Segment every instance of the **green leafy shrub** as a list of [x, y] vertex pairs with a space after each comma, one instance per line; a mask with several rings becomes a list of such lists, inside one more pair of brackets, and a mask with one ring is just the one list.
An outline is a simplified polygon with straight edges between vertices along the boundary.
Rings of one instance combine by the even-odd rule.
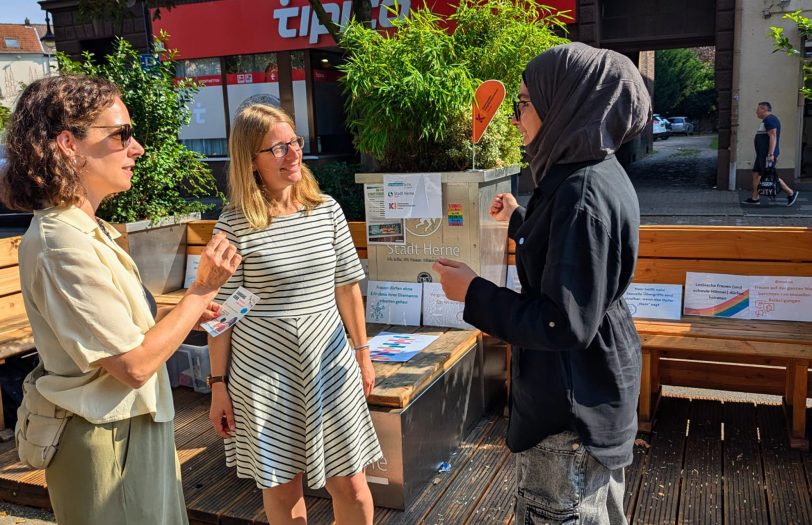
[[356, 172], [362, 171], [360, 165], [343, 162], [331, 162], [309, 167], [319, 183], [321, 191], [332, 196], [341, 206], [348, 221], [365, 221], [365, 216], [363, 188], [361, 184], [356, 184], [354, 176]]
[[10, 109], [0, 104], [0, 136], [1, 138], [3, 133], [5, 126], [8, 121], [10, 117], [11, 111]]
[[486, 79], [502, 80], [508, 92], [508, 98], [476, 149], [478, 168], [517, 164], [520, 159], [521, 136], [508, 122], [510, 99], [518, 91], [522, 72], [528, 61], [544, 50], [568, 41], [554, 33], [554, 28], [564, 28], [562, 17], [534, 0], [461, 0], [456, 12], [444, 18], [425, 8], [415, 9], [404, 20], [392, 20], [397, 30], [391, 35], [381, 34], [352, 21], [343, 32], [341, 44], [347, 52], [347, 62], [341, 66], [343, 89], [347, 99], [348, 124], [355, 137], [357, 148], [377, 159], [382, 170], [405, 171], [459, 170], [471, 167], [471, 108], [476, 87]]
[[[115, 51], [99, 63], [92, 54], [85, 52], [82, 61], [74, 61], [62, 54], [57, 55], [62, 72], [76, 73], [107, 78], [118, 85], [134, 125], [136, 138], [145, 147], [145, 153], [136, 164], [130, 190], [112, 197], [103, 202], [98, 211], [100, 217], [113, 222], [127, 222], [146, 219], [154, 221], [168, 216], [203, 211], [211, 207], [193, 199], [202, 197], [218, 195], [214, 179], [208, 166], [203, 162], [204, 156], [188, 149], [178, 142], [178, 134], [182, 125], [189, 124], [191, 113], [188, 107], [199, 86], [190, 80], [175, 81], [175, 51], [165, 51], [154, 54], [155, 64], [149, 68], [141, 68], [138, 52], [125, 40], [120, 38], [116, 40]], [[155, 49], [162, 49], [167, 36], [164, 32], [156, 38]]]

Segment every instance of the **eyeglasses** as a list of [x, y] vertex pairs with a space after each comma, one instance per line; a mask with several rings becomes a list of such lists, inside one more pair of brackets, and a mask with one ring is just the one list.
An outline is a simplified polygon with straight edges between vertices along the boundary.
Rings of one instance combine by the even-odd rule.
[[291, 146], [295, 151], [299, 151], [303, 148], [304, 142], [304, 137], [298, 136], [286, 143], [282, 143], [257, 151], [258, 156], [260, 153], [271, 152], [275, 158], [282, 158], [287, 155]]
[[131, 124], [120, 124], [122, 125], [98, 126], [90, 126], [91, 128], [110, 129], [118, 129], [117, 133], [120, 138], [122, 147], [127, 149], [133, 136], [133, 128]]
[[518, 98], [513, 101], [513, 117], [517, 122], [521, 119], [523, 108], [532, 102], [528, 100], [523, 100]]

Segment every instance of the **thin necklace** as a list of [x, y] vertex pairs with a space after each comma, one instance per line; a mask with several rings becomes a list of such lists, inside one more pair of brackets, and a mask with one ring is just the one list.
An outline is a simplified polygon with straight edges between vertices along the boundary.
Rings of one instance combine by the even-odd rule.
[[111, 235], [106, 228], [102, 222], [98, 217], [96, 217], [96, 221], [100, 229], [111, 242], [114, 242]]

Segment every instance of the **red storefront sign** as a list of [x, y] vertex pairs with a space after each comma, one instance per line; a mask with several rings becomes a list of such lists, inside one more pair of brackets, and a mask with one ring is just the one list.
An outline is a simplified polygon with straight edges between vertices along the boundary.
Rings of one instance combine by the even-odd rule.
[[[335, 46], [334, 41], [320, 23], [307, 0], [218, 0], [214, 1], [180, 5], [168, 10], [162, 10], [161, 19], [154, 22], [154, 33], [164, 29], [170, 36], [169, 47], [179, 50], [179, 58], [187, 59], [294, 50]], [[399, 0], [397, 3], [401, 17], [413, 8], [422, 7], [426, 2], [438, 15], [453, 12], [457, 0]], [[372, 0], [372, 27], [382, 31], [391, 28], [391, 21], [395, 16], [387, 8], [394, 9], [395, 0]], [[351, 0], [322, 0], [325, 11], [339, 26], [349, 21], [351, 10]], [[546, 0], [542, 3], [562, 11], [569, 11], [570, 23], [574, 22], [576, 0]]]

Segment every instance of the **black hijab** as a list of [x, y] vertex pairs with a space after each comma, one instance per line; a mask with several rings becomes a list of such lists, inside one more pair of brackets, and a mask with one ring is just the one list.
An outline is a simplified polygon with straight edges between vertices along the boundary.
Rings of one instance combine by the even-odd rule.
[[572, 43], [554, 47], [542, 53], [529, 62], [523, 74], [523, 79], [529, 91], [530, 99], [542, 122], [541, 130], [527, 147], [531, 170], [536, 184], [553, 165], [602, 159], [614, 153], [623, 144], [642, 132], [651, 117], [651, 100], [647, 89], [639, 71], [628, 58], [611, 50], [597, 49], [581, 43]]

